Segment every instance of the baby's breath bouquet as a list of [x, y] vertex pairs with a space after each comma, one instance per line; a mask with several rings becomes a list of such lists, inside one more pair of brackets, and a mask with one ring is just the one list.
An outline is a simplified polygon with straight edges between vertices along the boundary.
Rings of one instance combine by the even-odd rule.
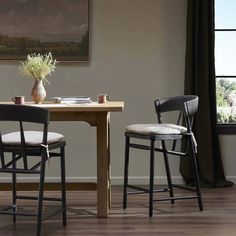
[[36, 80], [42, 80], [42, 82], [46, 82], [49, 83], [49, 82], [46, 78], [47, 75], [51, 75], [51, 73], [55, 71], [55, 68], [57, 63], [56, 59], [53, 59], [52, 55], [49, 51], [49, 53], [43, 54], [38, 53], [38, 54], [35, 53], [27, 55], [27, 59], [23, 62], [21, 62], [20, 69], [20, 71], [23, 77], [29, 78], [33, 78]]

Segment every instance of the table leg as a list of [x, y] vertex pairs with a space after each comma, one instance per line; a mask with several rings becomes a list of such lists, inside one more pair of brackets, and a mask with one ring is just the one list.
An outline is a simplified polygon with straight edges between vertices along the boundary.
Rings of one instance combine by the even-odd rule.
[[108, 192], [109, 208], [110, 210], [111, 206], [111, 170], [110, 155], [110, 113], [108, 113], [107, 121], [108, 123], [108, 175], [109, 181], [108, 185], [109, 183], [108, 188], [109, 186]]
[[98, 217], [108, 217], [109, 212], [110, 200], [110, 149], [109, 126], [109, 113], [105, 112], [99, 112], [97, 115], [97, 211]]

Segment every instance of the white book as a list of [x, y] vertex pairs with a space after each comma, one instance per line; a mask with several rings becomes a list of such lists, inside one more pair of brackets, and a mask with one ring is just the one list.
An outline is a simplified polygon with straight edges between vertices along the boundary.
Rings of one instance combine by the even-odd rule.
[[60, 97], [51, 97], [50, 99], [54, 100], [54, 102], [59, 103], [91, 103], [92, 101], [90, 97], [86, 96], [64, 96]]
[[91, 100], [90, 97], [84, 96], [62, 96], [61, 99], [63, 101], [87, 101]]

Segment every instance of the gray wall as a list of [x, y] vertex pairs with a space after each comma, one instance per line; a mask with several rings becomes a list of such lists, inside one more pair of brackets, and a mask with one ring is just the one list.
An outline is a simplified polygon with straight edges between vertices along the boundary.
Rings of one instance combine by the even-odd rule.
[[[185, 46], [186, 8], [186, 0], [93, 0], [91, 4], [91, 58], [89, 63], [58, 64], [56, 71], [50, 79], [51, 85], [46, 87], [48, 96], [73, 95], [89, 95], [95, 100], [98, 93], [106, 93], [110, 95], [111, 100], [125, 100], [124, 113], [111, 113], [111, 158], [113, 183], [118, 184], [122, 183], [123, 168], [124, 138], [123, 134], [125, 126], [131, 123], [148, 122], [155, 122], [156, 118], [154, 114], [153, 100], [159, 97], [179, 95], [183, 94]], [[85, 123], [51, 122], [51, 129], [65, 134], [67, 141], [67, 171], [68, 181], [96, 181], [96, 130]], [[18, 71], [19, 62], [0, 62], [0, 69], [1, 84], [0, 88], [1, 100], [10, 100], [13, 95], [25, 95], [27, 100], [30, 100], [30, 92], [33, 85], [33, 80], [21, 78]], [[138, 157], [131, 161], [131, 166], [135, 164], [131, 171], [133, 182], [143, 183], [147, 180], [148, 166], [147, 158], [142, 158], [146, 153], [140, 151], [132, 153]], [[48, 180], [53, 181], [58, 179], [57, 163], [51, 160], [48, 167]], [[162, 183], [164, 174], [162, 158], [158, 158], [157, 177]], [[228, 153], [228, 159], [224, 160], [228, 173], [233, 176], [234, 170], [229, 163], [233, 151], [231, 147], [232, 153]], [[178, 170], [178, 161], [172, 162], [173, 174], [177, 180], [181, 181]], [[231, 144], [223, 138], [224, 147]]]

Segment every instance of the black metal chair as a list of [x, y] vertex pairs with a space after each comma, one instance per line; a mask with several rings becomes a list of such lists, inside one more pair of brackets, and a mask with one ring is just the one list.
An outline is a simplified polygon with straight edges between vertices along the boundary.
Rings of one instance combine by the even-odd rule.
[[[4, 209], [0, 210], [0, 214], [13, 215], [13, 221], [16, 222], [16, 216], [20, 215], [37, 217], [37, 224], [36, 235], [41, 236], [41, 222], [46, 219], [61, 212], [63, 217], [63, 225], [66, 225], [66, 201], [65, 178], [65, 151], [64, 149], [65, 145], [64, 136], [58, 133], [48, 132], [49, 118], [50, 114], [47, 109], [37, 107], [21, 105], [0, 105], [0, 125], [4, 125], [3, 121], [19, 124], [19, 131], [3, 134], [0, 131], [0, 172], [12, 174], [12, 206]], [[59, 157], [61, 166], [61, 198], [44, 197], [44, 192], [45, 174], [46, 162], [52, 157]], [[38, 196], [23, 196], [17, 194], [17, 174], [35, 174], [40, 176]], [[38, 208], [36, 213], [31, 213], [17, 209], [17, 199], [38, 200]], [[56, 201], [61, 202], [61, 207], [43, 218], [42, 209], [43, 211], [43, 200], [50, 201]], [[24, 129], [26, 125], [27, 127], [29, 122], [35, 126], [40, 126], [41, 131], [25, 131]], [[55, 149], [59, 149], [59, 152], [51, 152]]]
[[[127, 205], [127, 195], [132, 194], [149, 193], [149, 216], [153, 217], [153, 201], [164, 201], [169, 200], [173, 204], [175, 200], [188, 199], [197, 198], [200, 211], [202, 211], [203, 207], [199, 183], [199, 177], [196, 157], [197, 149], [197, 144], [193, 134], [192, 129], [194, 115], [197, 111], [198, 107], [198, 97], [193, 95], [182, 96], [172, 97], [155, 100], [154, 102], [158, 120], [158, 124], [136, 124], [126, 127], [125, 138], [126, 136], [125, 153], [124, 184], [123, 199], [123, 208], [126, 209]], [[142, 187], [128, 184], [129, 156], [129, 152], [130, 148], [146, 150], [150, 151], [150, 180], [149, 189]], [[171, 175], [168, 160], [168, 154], [177, 156], [190, 158], [192, 164], [195, 177], [195, 182], [196, 188], [181, 185], [177, 185], [172, 183]], [[159, 152], [163, 153], [168, 185], [168, 187], [163, 189], [154, 189], [154, 152]], [[167, 123], [163, 123], [162, 118], [163, 114], [169, 112], [178, 113], [177, 118], [177, 124]], [[174, 196], [173, 187], [195, 192], [194, 194], [186, 196]], [[165, 198], [153, 199], [153, 192], [165, 192], [169, 192], [169, 197]], [[141, 144], [134, 141], [138, 139], [146, 140], [150, 141], [150, 145]], [[156, 141], [161, 141], [161, 148], [154, 147]], [[177, 149], [177, 142], [178, 140], [182, 141], [182, 147]], [[173, 141], [172, 145], [167, 145], [166, 141]], [[126, 188], [135, 189], [135, 191], [128, 192]]]

